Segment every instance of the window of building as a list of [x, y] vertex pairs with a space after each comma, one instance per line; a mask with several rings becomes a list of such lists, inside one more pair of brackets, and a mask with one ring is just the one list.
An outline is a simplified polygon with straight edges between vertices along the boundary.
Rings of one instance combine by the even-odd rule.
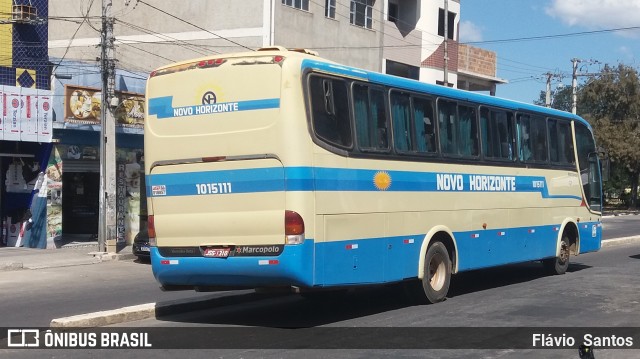
[[[454, 39], [454, 35], [455, 23], [456, 14], [452, 12], [448, 12], [447, 35], [449, 39]], [[445, 26], [444, 9], [439, 9], [438, 30], [438, 35], [444, 37], [445, 35]]]
[[413, 66], [406, 64], [390, 60], [386, 60], [386, 73], [393, 75], [412, 79], [419, 80], [419, 74], [420, 68], [416, 66]]
[[373, 7], [375, 0], [351, 0], [350, 9], [350, 23], [354, 25], [363, 27], [368, 29], [372, 29]]
[[538, 116], [522, 115], [518, 115], [518, 133], [519, 157], [526, 162], [547, 162], [547, 139], [546, 122], [544, 118]]
[[478, 156], [479, 151], [478, 146], [478, 133], [476, 117], [476, 109], [472, 107], [461, 105], [451, 101], [438, 101], [438, 113], [439, 135], [441, 150], [443, 154], [448, 155], [468, 157], [473, 156]]
[[336, 13], [336, 0], [325, 0], [325, 16], [332, 19], [335, 19]]
[[398, 7], [397, 0], [390, 0], [388, 3], [388, 15], [387, 20], [396, 23], [398, 20], [398, 12], [399, 8]]
[[513, 141], [513, 132], [512, 113], [507, 111], [490, 109], [482, 107], [480, 111], [480, 128], [482, 143], [482, 151], [486, 159], [508, 160], [514, 160]]
[[376, 88], [361, 84], [354, 84], [353, 87], [354, 112], [357, 135], [357, 140], [360, 148], [366, 150], [381, 150], [385, 151], [389, 149], [389, 134], [385, 110], [384, 95], [382, 89]]
[[310, 77], [310, 89], [312, 120], [313, 129], [317, 137], [331, 144], [339, 147], [348, 148], [352, 146], [352, 134], [349, 111], [347, 84], [345, 81], [341, 80], [316, 76]]
[[282, 4], [299, 9], [307, 11], [309, 10], [309, 0], [282, 0]]

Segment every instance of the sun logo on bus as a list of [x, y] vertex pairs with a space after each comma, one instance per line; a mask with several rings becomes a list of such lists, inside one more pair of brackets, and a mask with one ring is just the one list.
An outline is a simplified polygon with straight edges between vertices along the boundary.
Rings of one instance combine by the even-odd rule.
[[388, 189], [391, 186], [392, 180], [389, 174], [385, 171], [378, 171], [374, 176], [373, 181], [376, 188], [383, 191]]

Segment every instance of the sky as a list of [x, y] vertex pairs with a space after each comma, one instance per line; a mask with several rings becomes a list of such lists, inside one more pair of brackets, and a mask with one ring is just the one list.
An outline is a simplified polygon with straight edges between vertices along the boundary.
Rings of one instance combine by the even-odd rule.
[[[460, 0], [461, 5], [460, 26], [460, 42], [496, 52], [498, 73], [497, 77], [507, 80], [508, 84], [498, 85], [496, 96], [531, 103], [539, 98], [540, 92], [546, 89], [547, 73], [558, 74], [551, 79], [552, 91], [561, 86], [571, 86], [573, 57], [581, 60], [578, 64], [578, 74], [598, 73], [606, 64], [616, 66], [620, 63], [640, 69], [640, 0]], [[585, 81], [588, 76], [578, 76], [578, 82]], [[636, 27], [630, 30], [611, 30]], [[526, 40], [532, 37], [539, 37], [542, 39]]]

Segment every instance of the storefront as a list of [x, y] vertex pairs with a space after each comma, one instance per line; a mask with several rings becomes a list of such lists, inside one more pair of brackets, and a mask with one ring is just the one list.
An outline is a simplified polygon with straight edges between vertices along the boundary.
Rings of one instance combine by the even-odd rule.
[[51, 91], [11, 86], [0, 86], [0, 166], [0, 217], [2, 225], [0, 236], [0, 246], [45, 248], [47, 240], [46, 231], [46, 177], [45, 170], [52, 146]]
[[0, 11], [3, 15], [0, 24], [0, 221], [2, 228], [0, 235], [0, 246], [21, 246], [42, 248], [46, 247], [46, 192], [42, 186], [46, 181], [44, 170], [47, 164], [52, 145], [52, 94], [50, 90], [51, 69], [48, 57], [48, 0], [0, 0]]
[[[100, 176], [99, 147], [101, 94], [99, 89], [66, 83], [56, 88], [56, 94], [65, 101], [56, 103], [56, 113], [63, 116], [56, 116], [53, 126], [54, 145], [47, 164], [46, 171], [48, 179], [49, 201], [47, 208], [47, 233], [55, 242], [63, 244], [72, 241], [96, 241], [98, 232]], [[131, 244], [141, 227], [145, 227], [146, 203], [144, 186], [143, 143], [144, 95], [130, 92], [117, 91], [120, 105], [116, 110], [116, 165], [118, 182], [117, 197], [117, 212], [121, 244]]]

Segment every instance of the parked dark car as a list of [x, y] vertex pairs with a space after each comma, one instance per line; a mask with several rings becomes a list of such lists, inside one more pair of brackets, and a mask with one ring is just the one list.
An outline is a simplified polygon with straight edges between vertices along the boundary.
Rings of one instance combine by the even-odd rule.
[[146, 229], [140, 231], [135, 237], [133, 242], [132, 249], [133, 254], [142, 260], [150, 260], [150, 251], [148, 233]]

